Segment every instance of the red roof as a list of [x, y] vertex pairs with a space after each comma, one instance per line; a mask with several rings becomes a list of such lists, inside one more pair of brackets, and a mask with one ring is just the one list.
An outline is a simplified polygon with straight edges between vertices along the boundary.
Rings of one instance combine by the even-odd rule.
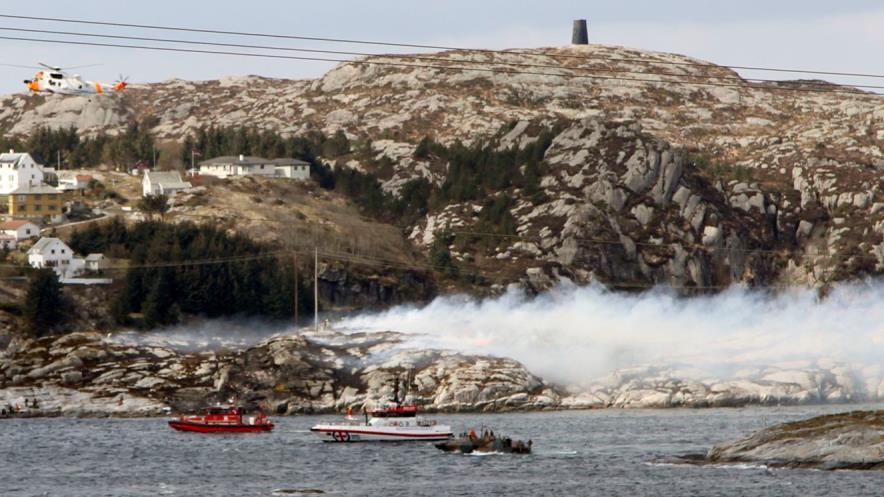
[[26, 224], [34, 224], [29, 221], [25, 220], [10, 220], [0, 224], [0, 230], [17, 229], [22, 226]]
[[92, 176], [90, 175], [76, 175], [75, 177], [78, 182], [82, 181], [86, 181], [87, 182], [92, 180]]

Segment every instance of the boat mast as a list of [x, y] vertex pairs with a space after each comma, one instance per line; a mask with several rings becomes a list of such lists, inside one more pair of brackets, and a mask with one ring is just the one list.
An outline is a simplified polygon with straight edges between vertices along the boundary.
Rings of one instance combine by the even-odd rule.
[[316, 245], [314, 248], [314, 290], [314, 331], [319, 331], [318, 324], [318, 290], [318, 248]]
[[299, 319], [299, 311], [298, 307], [299, 301], [299, 289], [298, 266], [297, 255], [293, 254], [292, 258], [294, 274], [294, 323], [295, 331], [297, 332], [298, 325]]

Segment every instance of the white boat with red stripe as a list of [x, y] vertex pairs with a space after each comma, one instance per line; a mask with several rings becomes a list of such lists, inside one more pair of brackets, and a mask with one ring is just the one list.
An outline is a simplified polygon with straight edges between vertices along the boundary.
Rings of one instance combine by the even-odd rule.
[[318, 434], [323, 441], [343, 443], [350, 442], [392, 442], [415, 441], [442, 441], [447, 440], [453, 436], [450, 426], [438, 424], [434, 421], [418, 416], [418, 408], [414, 405], [403, 405], [392, 407], [382, 408], [363, 412], [364, 420], [356, 419], [349, 412], [345, 422], [337, 423], [319, 424], [311, 428], [312, 432]]

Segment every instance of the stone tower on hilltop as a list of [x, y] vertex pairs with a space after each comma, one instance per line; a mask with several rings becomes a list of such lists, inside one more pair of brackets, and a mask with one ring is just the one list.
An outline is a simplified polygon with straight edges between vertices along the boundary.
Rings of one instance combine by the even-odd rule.
[[573, 23], [572, 36], [572, 44], [577, 45], [588, 45], [588, 36], [587, 21], [583, 19], [579, 20], [575, 20]]

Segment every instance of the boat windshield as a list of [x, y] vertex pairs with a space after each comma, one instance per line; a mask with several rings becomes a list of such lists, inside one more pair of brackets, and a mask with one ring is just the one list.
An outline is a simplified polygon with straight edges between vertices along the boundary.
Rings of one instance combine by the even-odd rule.
[[386, 418], [391, 417], [415, 417], [417, 414], [417, 406], [412, 405], [408, 406], [401, 406], [377, 409], [370, 412], [372, 416], [381, 418], [382, 417]]
[[214, 406], [212, 407], [206, 408], [205, 412], [209, 415], [234, 414], [238, 414], [238, 410], [236, 407], [226, 406]]

